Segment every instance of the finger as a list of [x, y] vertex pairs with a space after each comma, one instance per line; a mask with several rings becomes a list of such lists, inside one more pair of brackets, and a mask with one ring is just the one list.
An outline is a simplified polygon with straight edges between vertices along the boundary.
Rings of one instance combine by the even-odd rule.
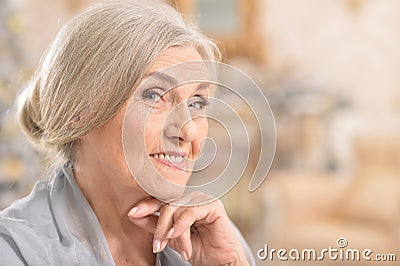
[[191, 207], [187, 208], [181, 208], [177, 210], [174, 214], [174, 219], [173, 217], [174, 222], [173, 226], [170, 230], [169, 235], [168, 233], [169, 238], [175, 238], [179, 237], [195, 223], [197, 219], [202, 219], [205, 214], [203, 213], [199, 213], [199, 211], [194, 207]]
[[145, 230], [146, 232], [150, 233], [154, 233], [155, 229], [157, 224], [158, 216], [154, 215], [148, 215], [148, 216], [136, 218], [128, 217], [131, 222]]
[[169, 245], [170, 247], [179, 253], [184, 261], [188, 261], [192, 253], [192, 245], [190, 237], [190, 228], [183, 233], [183, 234], [176, 238], [170, 240]]
[[191, 239], [190, 228], [188, 228], [179, 238], [180, 244], [182, 249], [181, 254], [182, 259], [186, 261], [188, 261], [192, 254], [192, 244]]
[[160, 209], [160, 208], [164, 203], [154, 198], [148, 198], [150, 199], [145, 199], [136, 204], [134, 208], [133, 208], [128, 212], [128, 216], [132, 218], [144, 217], [145, 216], [152, 214]]
[[160, 209], [160, 215], [155, 228], [154, 234], [153, 247], [153, 251], [154, 253], [159, 252], [165, 248], [166, 244], [164, 245], [163, 241], [165, 240], [167, 235], [173, 224], [173, 216], [178, 207], [167, 204], [164, 204]]
[[174, 224], [171, 230], [174, 233], [168, 234], [170, 238], [174, 238], [181, 235], [184, 231], [195, 223], [202, 224], [210, 224], [220, 218], [226, 217], [225, 211], [221, 202], [217, 200], [205, 205], [196, 206], [192, 207], [183, 207], [178, 209], [174, 214]]

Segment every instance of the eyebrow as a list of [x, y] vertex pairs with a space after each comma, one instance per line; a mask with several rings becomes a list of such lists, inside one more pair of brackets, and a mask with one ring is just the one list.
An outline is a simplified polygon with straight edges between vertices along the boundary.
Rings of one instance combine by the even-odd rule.
[[[145, 76], [145, 78], [150, 77], [154, 77], [158, 79], [162, 80], [173, 86], [179, 85], [177, 80], [173, 77], [169, 75], [159, 72], [151, 72]], [[206, 89], [209, 87], [211, 82], [197, 82], [199, 83], [195, 91], [197, 92], [198, 91]]]
[[150, 77], [154, 77], [161, 80], [165, 81], [171, 85], [171, 86], [175, 86], [178, 83], [176, 79], [171, 76], [168, 75], [160, 72], [151, 72], [145, 76], [145, 78]]
[[210, 83], [212, 82], [203, 82], [199, 83], [199, 84], [196, 89], [196, 92], [200, 90], [202, 90], [206, 89], [210, 87]]

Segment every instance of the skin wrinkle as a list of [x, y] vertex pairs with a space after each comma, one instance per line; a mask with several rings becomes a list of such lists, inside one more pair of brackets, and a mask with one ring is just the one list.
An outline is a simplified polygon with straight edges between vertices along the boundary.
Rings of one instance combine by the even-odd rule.
[[[25, 92], [21, 94], [18, 100], [20, 121], [23, 131], [35, 146], [45, 154], [48, 162], [48, 174], [53, 175], [67, 162], [73, 158], [73, 149], [66, 148], [65, 143], [72, 143], [112, 117], [137, 86], [142, 77], [155, 60], [167, 47], [193, 44], [203, 57], [211, 60], [219, 57], [220, 53], [216, 45], [190, 25], [185, 23], [179, 13], [170, 6], [153, 1], [140, 1], [130, 2], [117, 0], [110, 2], [100, 3], [92, 6], [66, 24], [60, 31], [51, 45], [42, 57], [40, 64]], [[61, 82], [64, 89], [61, 89], [63, 96], [61, 102], [57, 89]], [[79, 116], [81, 123], [77, 124], [75, 119]]]
[[[240, 248], [240, 244], [232, 226], [221, 205], [211, 201], [210, 205], [196, 207], [186, 215], [191, 216], [170, 236], [174, 239], [165, 239], [167, 232], [174, 223], [164, 212], [165, 204], [151, 196], [158, 196], [173, 199], [183, 194], [181, 190], [172, 190], [161, 181], [166, 180], [184, 187], [190, 176], [190, 171], [183, 171], [148, 155], [168, 151], [175, 152], [182, 151], [187, 159], [195, 160], [200, 154], [202, 141], [207, 135], [208, 127], [207, 118], [193, 117], [207, 104], [202, 104], [199, 95], [206, 97], [210, 95], [210, 88], [198, 82], [183, 84], [173, 89], [170, 100], [160, 104], [159, 112], [151, 112], [146, 122], [149, 105], [145, 103], [140, 85], [144, 75], [188, 62], [220, 59], [220, 53], [216, 45], [192, 26], [184, 22], [180, 14], [170, 6], [154, 1], [125, 1], [114, 0], [97, 4], [89, 8], [66, 24], [43, 56], [39, 66], [27, 88], [18, 100], [21, 127], [33, 144], [49, 158], [48, 174], [54, 176], [67, 163], [71, 165], [75, 180], [96, 216], [106, 240], [113, 259], [116, 265], [155, 265], [156, 252], [160, 252], [168, 244], [186, 259], [194, 255], [194, 261], [211, 265], [224, 264], [226, 260], [209, 247], [217, 247], [228, 255], [233, 247], [224, 243], [232, 243]], [[133, 106], [132, 119], [130, 122], [132, 137], [145, 143], [148, 148], [132, 149], [127, 152], [133, 157], [126, 156], [121, 132], [124, 125], [126, 111]], [[206, 252], [198, 245], [190, 240], [190, 223], [203, 218], [208, 213], [219, 223], [200, 223], [195, 226], [205, 226], [210, 233], [197, 236], [205, 243]], [[179, 82], [204, 74], [206, 68], [184, 64], [188, 66], [171, 75]], [[148, 182], [156, 193], [148, 193], [135, 181], [139, 178]], [[127, 165], [129, 159], [138, 167], [139, 173], [131, 172]], [[186, 214], [187, 206], [176, 206], [177, 212], [169, 215]], [[165, 121], [171, 108], [177, 108], [179, 115], [173, 114], [170, 121]], [[134, 206], [139, 206], [138, 217], [128, 215]], [[164, 179], [157, 179], [151, 174], [155, 167]], [[162, 221], [168, 224], [158, 226], [162, 231], [154, 230]], [[139, 96], [131, 102], [130, 98], [137, 92]], [[175, 243], [180, 241], [182, 245], [177, 249]], [[162, 145], [162, 137], [166, 138], [166, 145]], [[156, 243], [162, 244], [154, 250]], [[208, 257], [199, 256], [208, 253]], [[208, 76], [201, 80], [209, 80]]]
[[[76, 145], [76, 157], [74, 161], [74, 172], [78, 183], [98, 217], [100, 223], [107, 239], [118, 239], [127, 246], [135, 247], [139, 238], [142, 242], [147, 240], [147, 246], [152, 244], [152, 237], [137, 226], [129, 221], [126, 215], [131, 208], [139, 201], [149, 197], [138, 185], [132, 177], [125, 163], [120, 134], [125, 111], [128, 106], [128, 101], [115, 116], [105, 124], [99, 127], [80, 139]], [[157, 71], [173, 64], [188, 61], [198, 60], [202, 58], [193, 47], [183, 48], [169, 48], [160, 58], [151, 70]], [[154, 142], [162, 125], [159, 114], [154, 114], [155, 118], [149, 117], [150, 122], [149, 127], [153, 133], [145, 137], [145, 141], [155, 152], [160, 151], [162, 146], [160, 141]], [[200, 134], [199, 130], [194, 143], [186, 142], [181, 146], [188, 154], [191, 159], [198, 155], [198, 139], [207, 135], [207, 129]], [[156, 168], [168, 179], [177, 179], [176, 173], [157, 164]], [[135, 254], [132, 260], [139, 256], [150, 260], [154, 260], [154, 254], [142, 250]], [[190, 87], [175, 92], [180, 94], [179, 101], [192, 96]], [[114, 257], [121, 256], [114, 241], [109, 241], [110, 249]], [[144, 164], [139, 163], [145, 158], [138, 157], [137, 163], [141, 168], [144, 174], [147, 170]], [[189, 176], [181, 173], [178, 181], [186, 183]], [[153, 186], [158, 186], [157, 181], [150, 178]], [[143, 108], [143, 104], [139, 103], [135, 108]], [[143, 157], [143, 151], [140, 151], [139, 155]], [[142, 112], [133, 114], [140, 116]], [[130, 254], [124, 254], [125, 259]], [[126, 225], [122, 229], [121, 225]]]

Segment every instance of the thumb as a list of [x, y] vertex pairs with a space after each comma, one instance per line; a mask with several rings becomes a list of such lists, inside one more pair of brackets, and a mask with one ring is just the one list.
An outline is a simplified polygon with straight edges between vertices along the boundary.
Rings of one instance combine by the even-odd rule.
[[136, 206], [129, 211], [128, 216], [129, 220], [146, 231], [150, 233], [154, 233], [157, 223], [159, 217], [160, 216], [156, 214], [162, 205], [162, 202], [154, 198], [147, 198], [149, 199], [144, 199], [137, 203]]
[[131, 222], [145, 230], [146, 232], [150, 233], [154, 233], [157, 223], [159, 217], [158, 216], [154, 214], [152, 214], [142, 217], [136, 218], [128, 216], [128, 217]]

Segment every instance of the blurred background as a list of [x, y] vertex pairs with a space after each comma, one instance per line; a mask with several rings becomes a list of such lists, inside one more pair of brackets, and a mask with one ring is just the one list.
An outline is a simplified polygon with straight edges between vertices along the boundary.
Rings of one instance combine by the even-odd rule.
[[[257, 162], [252, 156], [248, 170], [238, 185], [223, 198], [227, 210], [248, 241], [254, 254], [266, 244], [271, 248], [299, 249], [314, 248], [318, 250], [335, 246], [339, 236], [347, 239], [349, 248], [370, 249], [377, 253], [394, 253], [400, 261], [400, 18], [400, 0], [297, 0], [172, 0], [168, 2], [197, 23], [202, 31], [216, 40], [223, 49], [226, 62], [237, 67], [252, 77], [267, 96], [276, 120], [277, 144], [275, 159], [268, 178], [254, 194], [247, 191], [251, 169]], [[92, 0], [0, 0], [0, 210], [15, 200], [27, 194], [36, 180], [44, 178], [41, 159], [22, 136], [15, 119], [14, 99], [38, 64], [41, 55], [62, 25], [75, 14], [96, 1]], [[311, 263], [268, 261], [258, 261], [259, 265], [308, 265]], [[365, 265], [366, 262], [336, 262], [325, 260], [319, 265]], [[370, 262], [371, 265], [399, 265], [393, 262]]]

